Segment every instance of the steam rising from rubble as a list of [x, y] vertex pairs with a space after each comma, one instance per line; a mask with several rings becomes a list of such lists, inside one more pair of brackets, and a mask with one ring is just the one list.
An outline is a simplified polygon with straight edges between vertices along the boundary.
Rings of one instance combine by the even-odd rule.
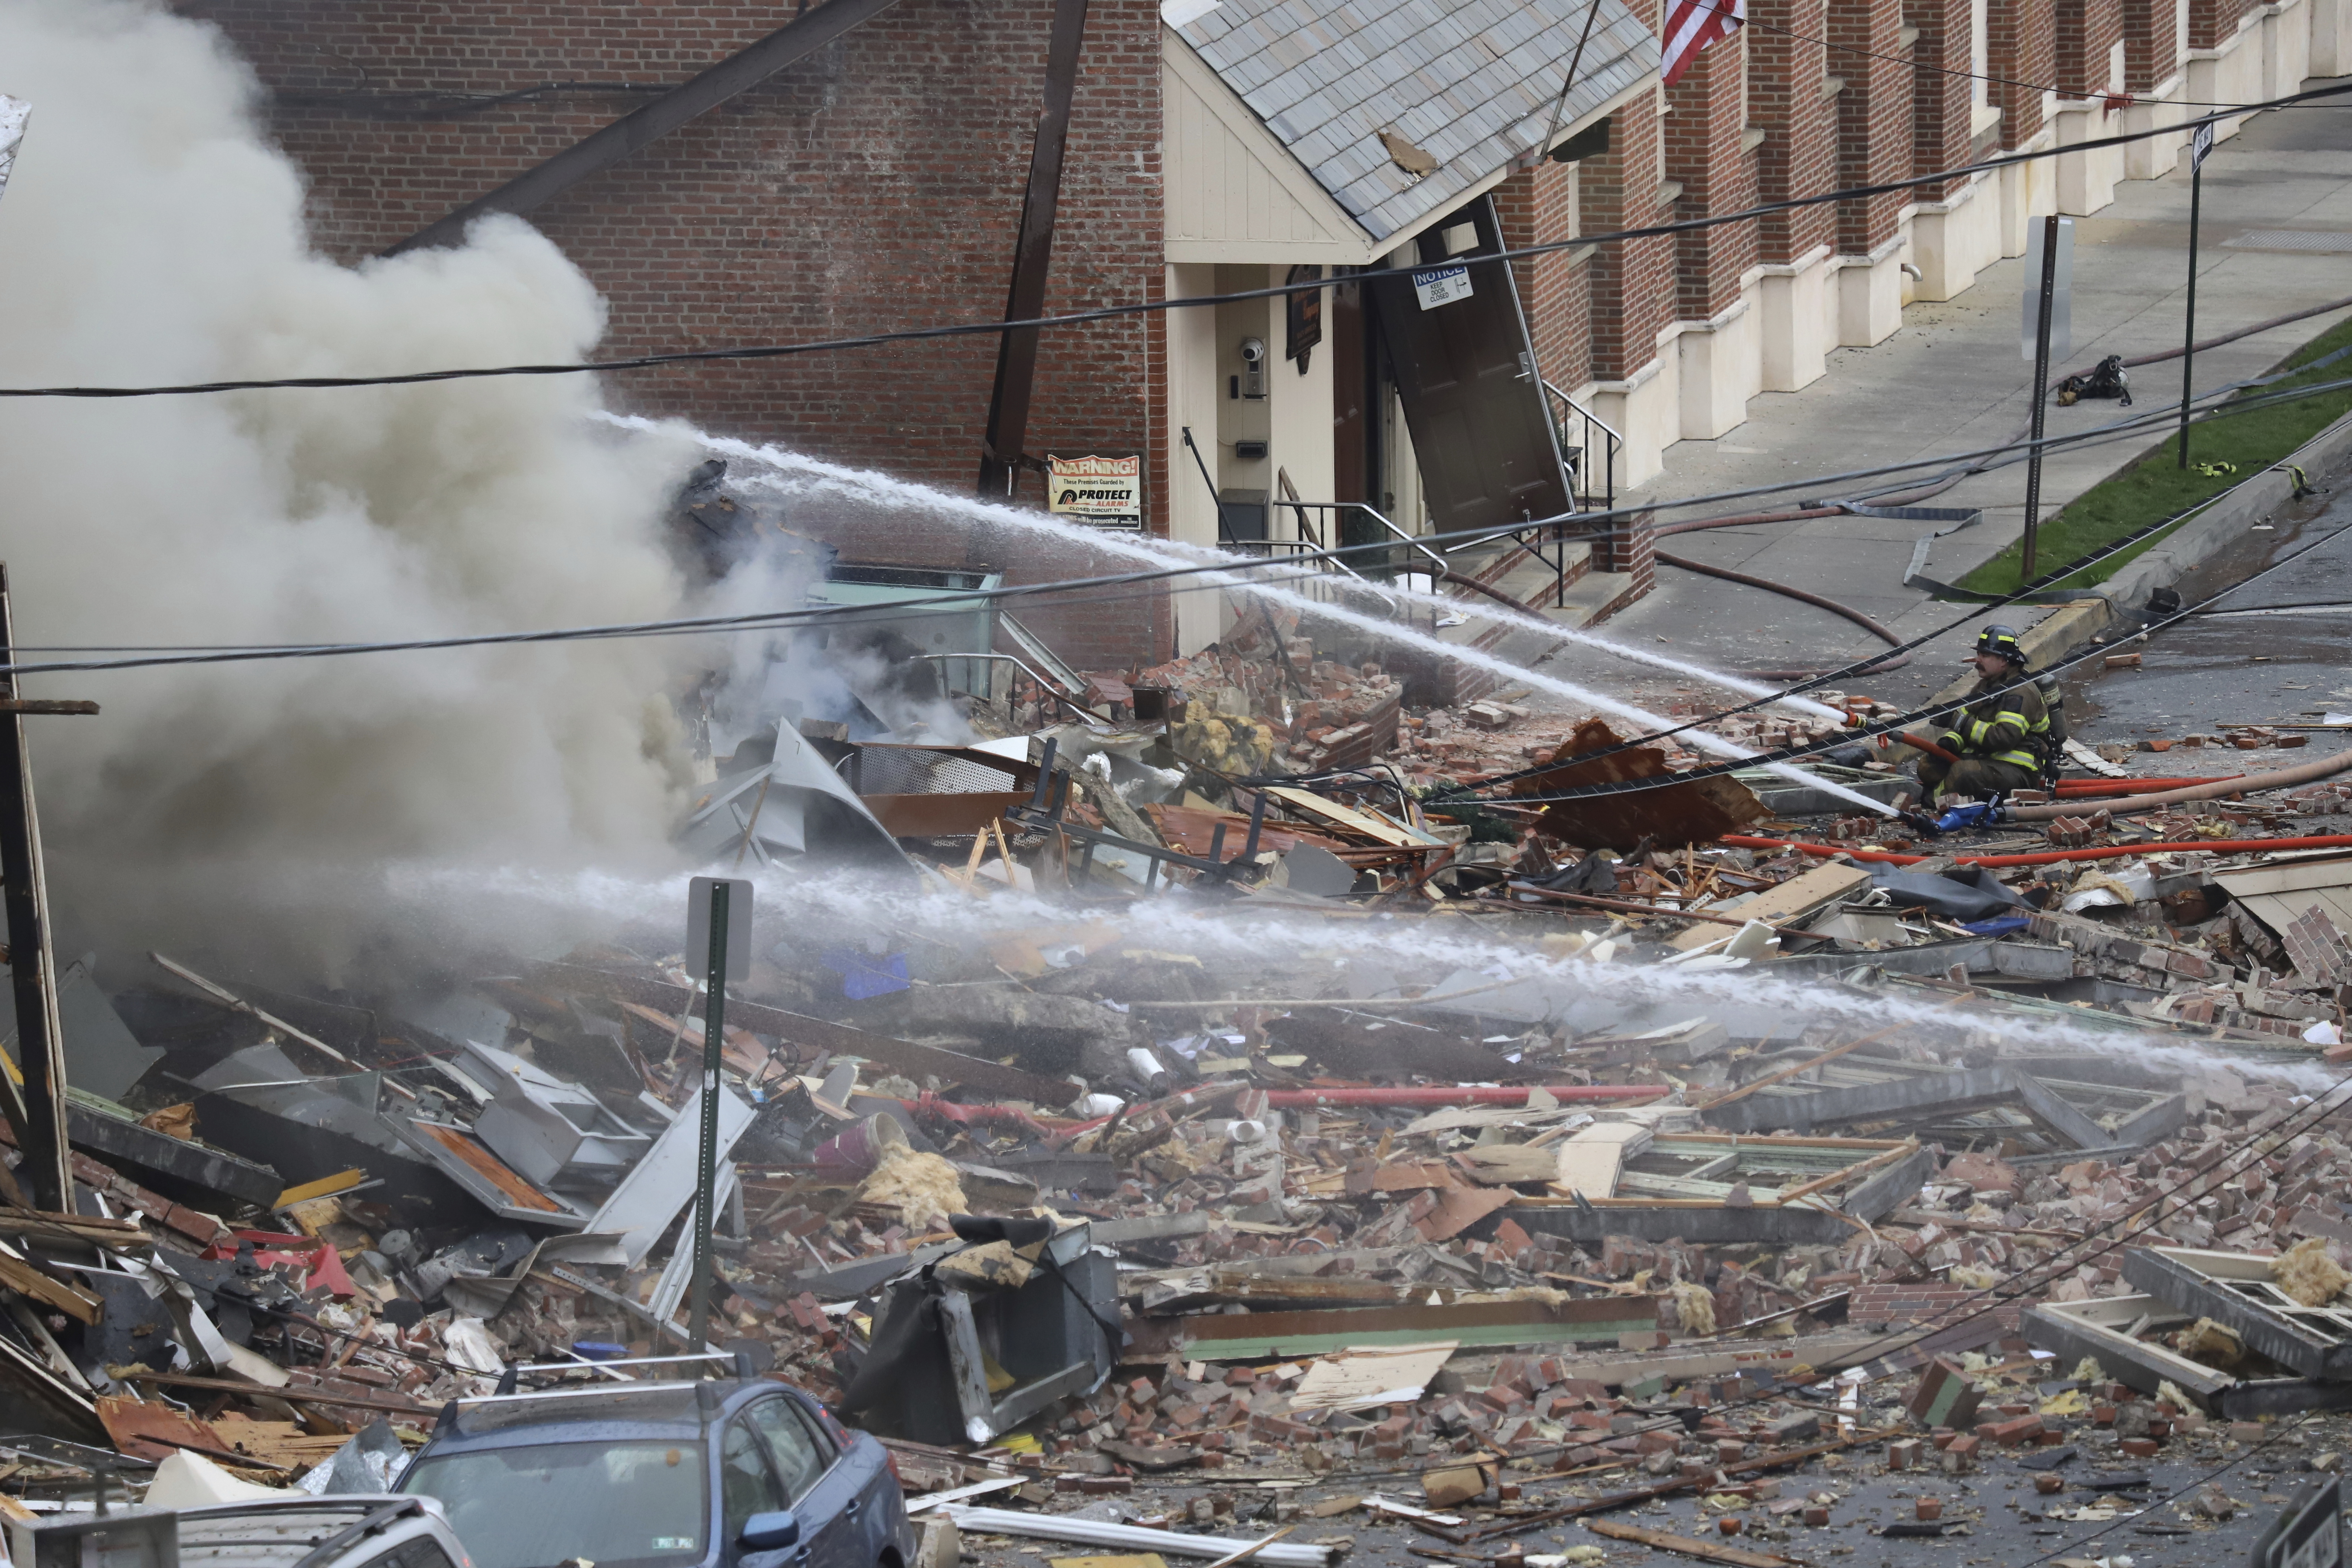
[[[550, 377], [379, 389], [100, 402], [20, 400], [0, 414], [0, 552], [11, 569], [19, 639], [27, 645], [262, 643], [388, 638], [654, 617], [675, 612], [681, 593], [656, 525], [693, 453], [660, 437], [619, 441], [586, 421], [599, 396], [588, 377]], [[70, 939], [162, 942], [217, 931], [229, 910], [270, 910], [269, 886], [315, 871], [356, 914], [382, 888], [372, 868], [408, 861], [551, 862], [589, 850], [614, 864], [656, 865], [678, 800], [665, 731], [676, 643], [636, 640], [484, 652], [362, 657], [38, 680], [34, 692], [100, 699], [102, 718], [32, 721], [55, 901]], [[299, 175], [253, 123], [254, 83], [213, 30], [134, 0], [0, 0], [0, 88], [34, 103], [33, 121], [0, 212], [0, 372], [11, 384], [145, 383], [341, 374], [577, 357], [601, 335], [602, 301], [555, 247], [517, 220], [486, 222], [468, 247], [343, 268], [310, 251]], [[310, 913], [268, 934], [308, 945], [310, 963], [356, 937]]]

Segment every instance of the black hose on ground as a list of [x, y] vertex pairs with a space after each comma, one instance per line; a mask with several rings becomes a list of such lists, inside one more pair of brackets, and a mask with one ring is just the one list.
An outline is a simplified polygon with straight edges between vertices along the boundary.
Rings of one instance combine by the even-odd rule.
[[[1809, 591], [1749, 574], [1661, 552], [1654, 552], [1659, 563], [1770, 592], [1829, 611], [1860, 626], [1890, 645], [1899, 647], [1903, 639], [1882, 624], [1860, 611]], [[1861, 667], [1853, 672], [1857, 675], [1874, 674], [1901, 668], [1910, 661], [1908, 651]], [[1821, 669], [1803, 670], [1758, 670], [1738, 672], [1765, 679], [1806, 679], [1827, 672]]]

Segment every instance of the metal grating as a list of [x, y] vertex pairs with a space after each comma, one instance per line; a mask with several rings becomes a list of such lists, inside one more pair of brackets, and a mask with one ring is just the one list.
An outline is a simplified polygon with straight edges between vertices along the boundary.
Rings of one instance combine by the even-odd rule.
[[2335, 253], [2352, 253], [2352, 232], [2273, 229], [2255, 229], [2225, 240], [2225, 247], [2272, 250]]

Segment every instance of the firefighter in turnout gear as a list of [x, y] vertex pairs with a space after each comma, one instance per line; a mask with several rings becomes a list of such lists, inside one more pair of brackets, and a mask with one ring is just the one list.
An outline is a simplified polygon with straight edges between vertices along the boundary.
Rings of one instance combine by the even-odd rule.
[[1971, 658], [1980, 678], [1936, 740], [1960, 760], [1952, 763], [1932, 755], [1922, 756], [1917, 772], [1929, 801], [1955, 795], [1984, 798], [2037, 785], [2043, 772], [2052, 731], [2047, 705], [2031, 673], [2016, 631], [1995, 624], [1983, 628]]

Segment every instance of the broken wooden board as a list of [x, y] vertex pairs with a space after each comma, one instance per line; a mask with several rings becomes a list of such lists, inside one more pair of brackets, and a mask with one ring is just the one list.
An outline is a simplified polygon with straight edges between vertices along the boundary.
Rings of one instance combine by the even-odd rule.
[[1416, 849], [1444, 847], [1445, 841], [1425, 831], [1402, 826], [1381, 815], [1349, 807], [1303, 789], [1276, 786], [1264, 791], [1268, 797], [1306, 816], [1315, 818], [1392, 847]]
[[299, 1469], [331, 1458], [349, 1438], [348, 1433], [310, 1434], [294, 1421], [258, 1420], [228, 1412], [209, 1424], [221, 1447], [268, 1464]]
[[1608, 1519], [1588, 1518], [1583, 1521], [1588, 1530], [1612, 1539], [1636, 1542], [1659, 1551], [1666, 1551], [1742, 1568], [1796, 1568], [1796, 1560], [1717, 1542], [1627, 1524]]
[[1374, 1405], [1410, 1404], [1418, 1400], [1429, 1381], [1433, 1378], [1458, 1346], [1453, 1341], [1443, 1341], [1426, 1346], [1354, 1346], [1319, 1360], [1310, 1365], [1291, 1398], [1293, 1408], [1353, 1409]]
[[237, 1454], [227, 1448], [211, 1426], [170, 1405], [120, 1394], [100, 1394], [96, 1401], [97, 1414], [118, 1450], [133, 1458], [159, 1461], [178, 1451], [192, 1451], [235, 1463]]
[[[1600, 795], [1549, 805], [1538, 821], [1544, 831], [1580, 847], [1630, 849], [1645, 837], [1661, 848], [1714, 840], [1766, 818], [1769, 811], [1753, 792], [1728, 775], [1716, 775], [1665, 786], [1615, 795]], [[1661, 777], [1668, 773], [1663, 749], [1637, 746], [1596, 758], [1587, 755], [1619, 744], [1620, 737], [1601, 720], [1586, 720], [1558, 750], [1569, 761], [1512, 782], [1515, 795], [1541, 797], [1586, 785]]]
[[1493, 1186], [1550, 1183], [1558, 1177], [1560, 1158], [1557, 1145], [1517, 1143], [1476, 1146], [1455, 1152], [1452, 1158], [1472, 1179]]
[[[1438, 1242], [1449, 1239], [1496, 1210], [1515, 1201], [1518, 1195], [1510, 1188], [1446, 1185], [1414, 1199], [1408, 1211], [1421, 1210], [1413, 1215], [1413, 1226], [1425, 1241]], [[1425, 1200], [1430, 1205], [1425, 1209], [1421, 1208]]]
[[[1168, 847], [1197, 858], [1207, 858], [1213, 845], [1220, 861], [1232, 861], [1240, 856], [1248, 839], [1249, 818], [1244, 814], [1163, 804], [1150, 804], [1143, 810]], [[1258, 851], [1282, 854], [1299, 844], [1312, 844], [1349, 861], [1364, 859], [1383, 863], [1394, 858], [1394, 851], [1382, 847], [1367, 848], [1297, 825], [1261, 824]], [[1224, 828], [1221, 843], [1218, 838], [1218, 827]]]
[[[1873, 884], [1868, 869], [1855, 865], [1823, 865], [1744, 899], [1709, 908], [1707, 912], [1772, 924], [1790, 924], [1834, 901], [1866, 891]], [[1712, 924], [1696, 925], [1670, 939], [1667, 945], [1680, 952], [1720, 941], [1727, 928]]]
[[1452, 1341], [1465, 1349], [1570, 1342], [1614, 1343], [1625, 1333], [1658, 1331], [1658, 1303], [1650, 1298], [1613, 1297], [1556, 1302], [1528, 1300], [1480, 1301], [1435, 1306], [1413, 1305], [1355, 1310], [1194, 1315], [1176, 1321], [1186, 1353], [1192, 1359], [1206, 1361], [1257, 1361], [1294, 1355], [1320, 1355], [1351, 1348]]
[[1563, 1192], [1580, 1193], [1592, 1199], [1613, 1194], [1623, 1163], [1649, 1146], [1654, 1136], [1651, 1129], [1637, 1122], [1604, 1122], [1583, 1128], [1558, 1144], [1554, 1182]]

